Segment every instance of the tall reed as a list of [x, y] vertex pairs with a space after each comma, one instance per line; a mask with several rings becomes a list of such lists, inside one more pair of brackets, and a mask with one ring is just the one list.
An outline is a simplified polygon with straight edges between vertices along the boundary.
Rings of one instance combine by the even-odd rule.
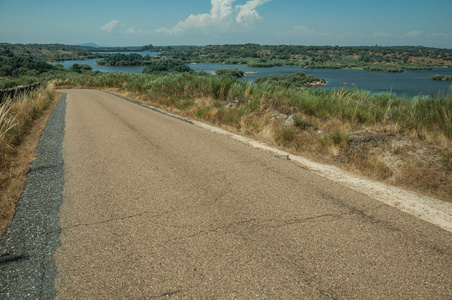
[[53, 99], [53, 94], [54, 86], [51, 84], [34, 92], [27, 94], [18, 95], [12, 99], [8, 99], [0, 105], [0, 171], [8, 165], [9, 156], [15, 153], [15, 147], [19, 145], [27, 131], [29, 130], [33, 120], [40, 116], [43, 110], [45, 110]]

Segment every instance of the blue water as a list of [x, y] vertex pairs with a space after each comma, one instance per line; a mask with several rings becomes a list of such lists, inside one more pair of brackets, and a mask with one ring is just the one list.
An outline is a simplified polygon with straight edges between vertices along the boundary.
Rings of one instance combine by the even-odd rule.
[[[65, 68], [69, 68], [74, 64], [87, 64], [94, 70], [109, 73], [113, 72], [126, 73], [131, 73], [138, 74], [143, 70], [144, 66], [106, 66], [96, 65], [95, 62], [102, 59], [97, 58], [95, 59], [79, 60], [75, 60], [59, 62], [58, 63], [63, 65]], [[148, 56], [154, 57], [160, 54], [160, 52], [101, 52], [104, 54], [112, 54], [121, 53], [128, 54], [135, 53], [139, 54], [143, 56], [150, 55]], [[52, 64], [57, 64], [56, 62]]]
[[68, 61], [58, 62], [61, 64], [66, 68], [70, 67], [74, 64], [88, 64], [93, 70], [98, 71], [109, 73], [113, 72], [126, 73], [132, 73], [137, 74], [141, 72], [144, 67], [145, 66], [108, 66], [96, 65], [95, 62], [101, 59], [97, 58], [96, 59], [78, 60]]
[[[327, 80], [327, 86], [316, 87], [316, 89], [332, 89], [344, 87], [349, 88], [356, 88], [368, 90], [373, 93], [384, 92], [391, 92], [401, 96], [406, 96], [411, 98], [416, 96], [443, 93], [447, 93], [452, 86], [450, 81], [435, 81], [429, 80], [430, 76], [438, 74], [443, 75], [452, 75], [452, 68], [438, 68], [428, 71], [407, 71], [400, 73], [391, 73], [370, 71], [351, 69], [305, 69], [292, 66], [284, 67], [252, 68], [245, 65], [211, 64], [207, 63], [189, 65], [188, 66], [195, 71], [204, 71], [211, 73], [221, 69], [226, 69], [237, 68], [246, 72], [257, 72], [257, 74], [248, 73], [241, 80], [247, 82], [254, 82], [255, 79], [277, 73], [283, 75], [288, 75], [297, 72], [302, 72]], [[100, 66], [93, 63], [100, 59], [90, 59], [88, 60], [65, 61], [60, 64], [67, 68], [76, 63], [90, 65], [93, 70], [97, 70], [103, 72], [124, 72], [137, 74], [141, 72], [144, 66]], [[134, 52], [144, 55], [157, 56], [160, 52]]]
[[302, 72], [327, 80], [327, 86], [316, 87], [316, 89], [332, 89], [344, 87], [351, 88], [356, 88], [368, 90], [374, 93], [383, 92], [391, 92], [401, 96], [413, 97], [421, 95], [425, 95], [441, 93], [447, 93], [451, 86], [451, 82], [443, 81], [435, 81], [429, 80], [429, 77], [436, 74], [445, 75], [452, 75], [452, 68], [435, 68], [429, 71], [407, 71], [400, 73], [391, 73], [370, 71], [351, 69], [306, 69], [293, 66], [284, 67], [252, 68], [242, 65], [212, 64], [197, 64], [188, 66], [196, 71], [200, 71], [213, 72], [220, 69], [226, 69], [237, 68], [246, 72], [257, 72], [257, 74], [247, 74], [241, 79], [246, 82], [253, 81], [258, 78], [267, 76], [277, 73], [283, 75], [288, 75], [297, 72]]

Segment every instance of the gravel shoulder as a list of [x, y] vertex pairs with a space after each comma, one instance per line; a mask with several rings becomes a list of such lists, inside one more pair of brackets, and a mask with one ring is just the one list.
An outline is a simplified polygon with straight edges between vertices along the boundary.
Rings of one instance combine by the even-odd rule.
[[64, 181], [64, 169], [61, 151], [65, 125], [65, 95], [63, 95], [59, 103], [50, 116], [35, 153], [36, 158], [32, 163], [28, 174], [25, 188], [16, 205], [16, 213], [12, 222], [4, 234], [0, 246], [0, 299], [50, 299], [55, 297], [56, 293], [53, 282], [56, 274], [56, 265], [53, 257], [56, 250], [60, 245], [59, 236], [60, 230], [58, 214], [59, 208], [62, 202], [62, 192]]

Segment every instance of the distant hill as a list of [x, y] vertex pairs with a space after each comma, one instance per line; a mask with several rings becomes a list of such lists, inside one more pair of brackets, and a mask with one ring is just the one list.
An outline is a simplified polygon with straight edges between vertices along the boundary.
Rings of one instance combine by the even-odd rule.
[[85, 44], [80, 44], [77, 46], [86, 46], [90, 47], [99, 48], [103, 46], [100, 46], [94, 43], [83, 43]]

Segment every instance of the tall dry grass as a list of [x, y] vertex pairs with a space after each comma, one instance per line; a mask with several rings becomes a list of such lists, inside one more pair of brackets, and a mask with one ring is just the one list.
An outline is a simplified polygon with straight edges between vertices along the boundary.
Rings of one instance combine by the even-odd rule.
[[55, 88], [53, 84], [48, 84], [46, 86], [28, 94], [17, 95], [14, 99], [8, 99], [0, 105], [0, 235], [13, 218], [15, 204], [22, 190], [25, 178], [34, 149], [26, 149], [20, 153], [17, 149], [21, 149], [22, 143], [27, 136], [31, 133], [36, 134], [33, 130], [35, 120], [39, 118], [52, 102], [55, 96]]

